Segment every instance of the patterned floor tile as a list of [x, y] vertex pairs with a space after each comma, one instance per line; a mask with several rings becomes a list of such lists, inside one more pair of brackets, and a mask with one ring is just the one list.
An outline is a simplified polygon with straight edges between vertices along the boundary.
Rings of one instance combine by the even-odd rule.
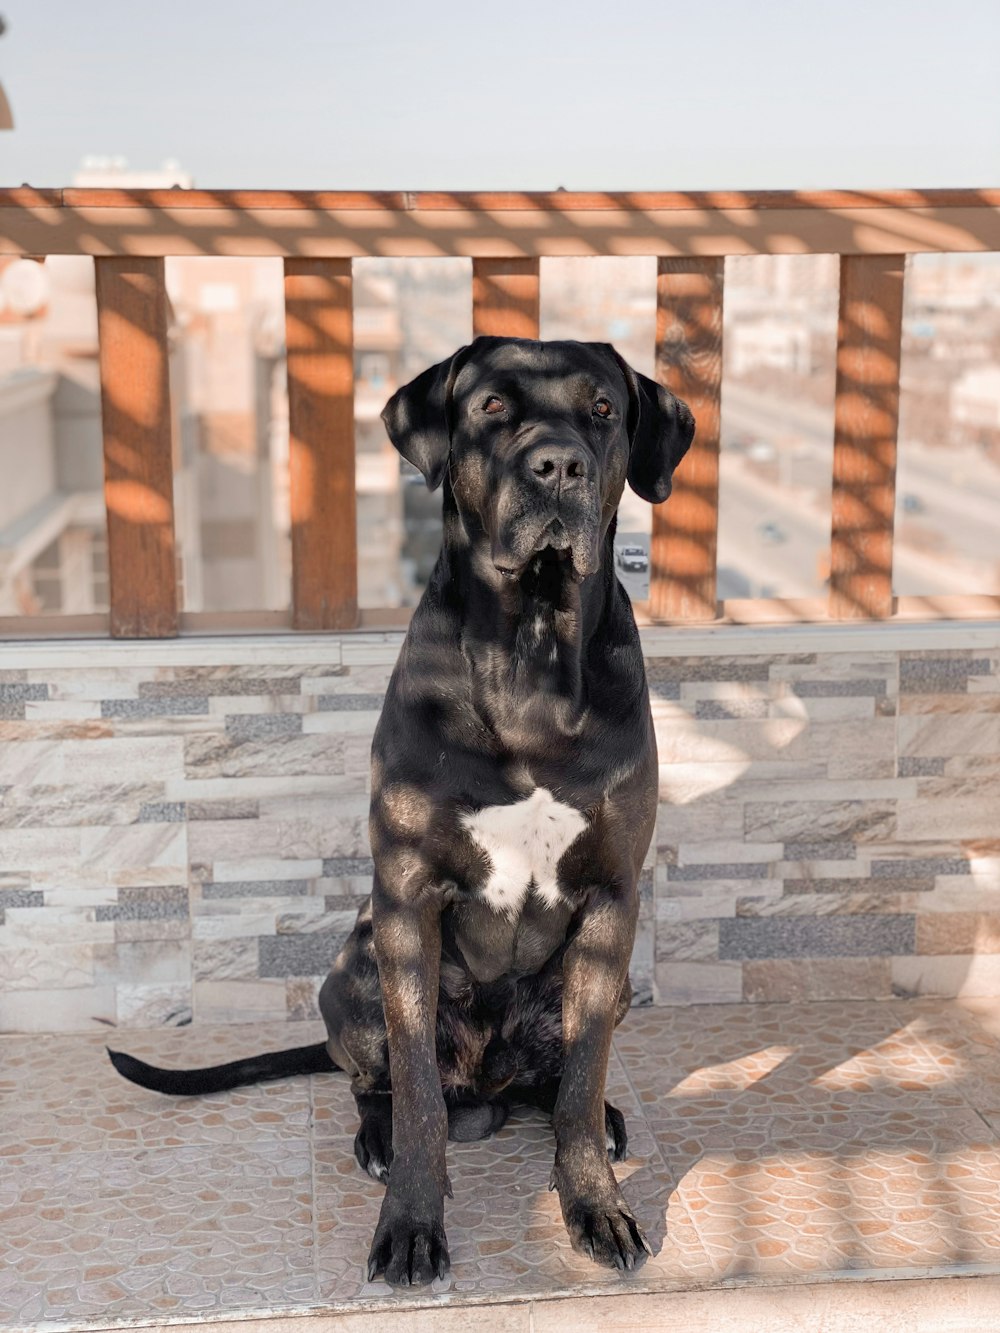
[[[346, 1077], [334, 1073], [184, 1101], [142, 1091], [117, 1078], [96, 1035], [10, 1038], [0, 1041], [0, 1097], [19, 1112], [0, 1119], [0, 1223], [6, 1263], [0, 1278], [0, 1324], [38, 1328], [345, 1307], [370, 1299], [393, 1306], [434, 1299], [438, 1287], [454, 1300], [685, 1289], [727, 1278], [749, 1282], [877, 1274], [1000, 1272], [1000, 1021], [956, 1001], [730, 1006], [633, 1011], [615, 1037], [606, 1095], [627, 1117], [630, 1157], [615, 1169], [626, 1198], [645, 1225], [655, 1253], [641, 1272], [624, 1281], [572, 1253], [548, 1179], [555, 1143], [547, 1117], [519, 1109], [493, 1140], [448, 1146], [454, 1197], [445, 1207], [453, 1272], [428, 1295], [393, 1296], [383, 1283], [366, 1284], [363, 1269], [384, 1191], [358, 1170], [351, 1150], [358, 1119]], [[131, 1053], [167, 1065], [193, 1068], [291, 1044], [286, 1024], [232, 1028], [163, 1029], [117, 1037]], [[321, 1039], [321, 1025], [294, 1025], [295, 1045]]]

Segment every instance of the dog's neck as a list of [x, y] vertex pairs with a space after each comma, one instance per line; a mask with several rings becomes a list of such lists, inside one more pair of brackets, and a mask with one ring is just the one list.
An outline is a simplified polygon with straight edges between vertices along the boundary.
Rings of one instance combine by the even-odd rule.
[[468, 533], [446, 482], [444, 502], [444, 541], [434, 580], [438, 593], [458, 618], [462, 650], [470, 668], [476, 709], [511, 746], [523, 745], [522, 737], [529, 736], [536, 742], [550, 734], [574, 734], [582, 724], [588, 707], [585, 664], [591, 641], [615, 603], [613, 560], [613, 517], [602, 540], [602, 558], [597, 572], [577, 581], [551, 551], [534, 558], [520, 578], [507, 579], [493, 565], [487, 536]]

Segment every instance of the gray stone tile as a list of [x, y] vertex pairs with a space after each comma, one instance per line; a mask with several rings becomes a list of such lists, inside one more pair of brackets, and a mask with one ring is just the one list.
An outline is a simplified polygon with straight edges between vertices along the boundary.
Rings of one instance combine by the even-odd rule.
[[303, 896], [309, 894], [309, 881], [304, 879], [216, 882], [205, 883], [200, 887], [203, 899], [212, 900], [263, 897], [286, 897]]
[[767, 716], [768, 704], [765, 699], [734, 699], [730, 700], [696, 700], [694, 717], [699, 720], [724, 720], [750, 718], [763, 718]]
[[320, 711], [380, 711], [384, 703], [384, 694], [346, 694], [318, 695], [318, 705]]
[[692, 681], [768, 681], [773, 658], [692, 658], [688, 657], [647, 661], [647, 677], [651, 685], [669, 682]]
[[205, 697], [269, 695], [299, 695], [301, 691], [301, 677], [289, 677], [229, 678], [216, 676], [200, 677], [184, 677], [166, 681], [141, 682], [138, 691], [140, 698], [175, 699], [181, 697]]
[[116, 904], [100, 905], [95, 908], [97, 921], [142, 921], [187, 918], [189, 914], [188, 890], [184, 885], [127, 888], [119, 889], [119, 900]]
[[969, 675], [982, 676], [992, 674], [992, 664], [989, 658], [957, 658], [909, 657], [902, 655], [900, 662], [900, 692], [912, 694], [928, 693], [932, 694], [967, 693]]
[[374, 874], [374, 863], [371, 857], [333, 857], [323, 859], [323, 876], [328, 878], [353, 877], [370, 875]]
[[136, 699], [107, 699], [101, 701], [101, 717], [107, 719], [141, 720], [159, 717], [208, 715], [208, 700], [204, 698], [154, 698]]
[[687, 882], [711, 880], [760, 879], [769, 878], [771, 871], [770, 863], [764, 862], [740, 862], [738, 863], [701, 863], [677, 865], [668, 864], [666, 868], [668, 880]]
[[887, 915], [866, 914], [858, 916], [724, 918], [719, 920], [719, 959], [737, 960], [827, 957], [867, 957], [912, 955], [915, 951], [915, 917], [911, 915]]
[[32, 684], [6, 681], [8, 682], [0, 682], [0, 703], [23, 703], [27, 701], [34, 701], [47, 700], [49, 696], [49, 688], [47, 684]]
[[854, 680], [820, 680], [794, 681], [790, 683], [791, 692], [798, 697], [881, 697], [886, 694], [886, 681], [882, 679], [858, 679]]
[[680, 688], [681, 682], [677, 680], [662, 680], [650, 678], [648, 682], [649, 691], [651, 698], [678, 701], [680, 697]]
[[944, 776], [945, 768], [945, 759], [941, 757], [934, 758], [926, 757], [900, 756], [897, 765], [898, 776], [902, 778], [909, 777], [929, 777]]
[[26, 888], [0, 888], [0, 909], [23, 907], [40, 907], [44, 905], [44, 896], [42, 891]]
[[327, 973], [349, 934], [349, 929], [333, 932], [290, 933], [279, 935], [258, 937], [259, 965], [258, 975], [262, 978], [280, 978], [292, 976], [321, 976]]
[[970, 863], [966, 859], [959, 857], [933, 857], [929, 858], [912, 858], [873, 860], [871, 864], [871, 871], [874, 878], [949, 875], [967, 875], [971, 873]]
[[184, 802], [148, 802], [140, 808], [137, 823], [166, 823], [183, 822], [185, 818], [186, 807]]
[[857, 847], [854, 842], [846, 840], [835, 840], [827, 841], [817, 840], [815, 841], [793, 841], [784, 843], [784, 859], [788, 861], [803, 860], [856, 860]]
[[228, 737], [237, 740], [251, 740], [284, 737], [302, 734], [302, 716], [298, 714], [232, 714], [225, 717], [225, 730]]

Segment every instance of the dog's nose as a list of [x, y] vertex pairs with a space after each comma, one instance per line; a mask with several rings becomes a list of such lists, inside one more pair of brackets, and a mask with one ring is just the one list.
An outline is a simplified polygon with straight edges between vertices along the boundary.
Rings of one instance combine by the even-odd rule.
[[560, 490], [568, 486], [589, 480], [591, 473], [590, 460], [585, 450], [577, 445], [549, 442], [533, 446], [525, 455], [525, 465], [547, 487]]

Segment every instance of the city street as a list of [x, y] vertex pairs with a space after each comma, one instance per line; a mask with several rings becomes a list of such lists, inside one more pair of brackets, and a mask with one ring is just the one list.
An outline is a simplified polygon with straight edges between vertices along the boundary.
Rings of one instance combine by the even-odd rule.
[[[832, 414], [802, 402], [778, 403], [773, 397], [727, 381], [724, 388], [718, 562], [719, 598], [818, 596], [825, 592], [830, 535], [830, 487], [832, 456]], [[1000, 581], [1000, 468], [977, 449], [936, 450], [908, 439], [900, 444], [893, 588], [901, 595], [997, 592]], [[615, 548], [632, 543], [649, 550], [648, 511], [625, 492]], [[649, 575], [617, 569], [619, 577], [634, 601], [648, 598]], [[752, 460], [747, 451], [754, 443], [772, 446], [775, 457], [764, 464]], [[904, 495], [913, 511], [900, 512]]]

